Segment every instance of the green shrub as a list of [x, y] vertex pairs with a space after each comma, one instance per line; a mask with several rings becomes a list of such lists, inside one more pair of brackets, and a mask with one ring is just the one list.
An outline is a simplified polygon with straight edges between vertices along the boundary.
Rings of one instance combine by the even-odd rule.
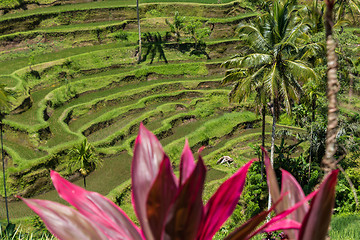
[[23, 1], [21, 0], [1, 0], [0, 3], [0, 8], [13, 8], [17, 7], [21, 5]]
[[126, 32], [121, 30], [117, 32], [113, 34], [112, 33], [112, 37], [117, 40], [122, 40], [127, 41], [129, 36], [130, 35]]

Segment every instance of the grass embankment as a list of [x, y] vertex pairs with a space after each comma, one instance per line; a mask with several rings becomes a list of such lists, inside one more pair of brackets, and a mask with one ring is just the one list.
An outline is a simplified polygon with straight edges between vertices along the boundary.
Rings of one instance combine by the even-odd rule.
[[[135, 10], [136, 3], [131, 0], [113, 1], [109, 1], [93, 2], [82, 3], [76, 4], [69, 4], [44, 8], [38, 8], [31, 10], [21, 12], [17, 12], [0, 16], [0, 21], [10, 19], [18, 18], [22, 18], [33, 15], [44, 15], [58, 12], [63, 13], [75, 11], [84, 11], [88, 10], [97, 9], [96, 10], [117, 8], [124, 7], [130, 7]], [[145, 15], [146, 10], [149, 11], [149, 7], [153, 6], [157, 6], [168, 5], [176, 6], [177, 5], [183, 7], [185, 14], [187, 9], [195, 6], [199, 8], [216, 9], [228, 8], [234, 5], [238, 5], [232, 0], [224, 0], [222, 4], [218, 4], [218, 0], [188, 0], [178, 0], [170, 1], [162, 0], [158, 1], [150, 0], [143, 0], [140, 5], [140, 10], [145, 12], [143, 12], [142, 16]], [[189, 16], [195, 16], [199, 13], [197, 13], [195, 15], [191, 14], [196, 10], [192, 10], [191, 13], [187, 12]], [[246, 7], [246, 4], [243, 4], [243, 7]]]

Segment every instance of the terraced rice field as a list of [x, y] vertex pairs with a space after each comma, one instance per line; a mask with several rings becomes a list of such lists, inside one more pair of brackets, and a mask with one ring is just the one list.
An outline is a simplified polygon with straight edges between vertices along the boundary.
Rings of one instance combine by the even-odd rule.
[[[202, 155], [209, 169], [208, 184], [224, 180], [234, 169], [255, 155], [249, 144], [259, 145], [261, 141], [260, 117], [256, 115], [251, 105], [229, 104], [228, 97], [231, 87], [220, 84], [224, 73], [221, 63], [240, 51], [234, 30], [239, 22], [256, 15], [251, 10], [233, 3], [228, 4], [198, 5], [199, 12], [195, 15], [206, 25], [213, 24], [213, 31], [206, 43], [206, 54], [190, 55], [191, 50], [179, 51], [173, 39], [162, 44], [168, 63], [155, 57], [152, 65], [149, 58], [137, 65], [135, 54], [137, 50], [136, 27], [133, 14], [135, 6], [107, 7], [114, 12], [113, 20], [98, 18], [91, 22], [86, 18], [69, 21], [66, 25], [59, 21], [59, 16], [57, 7], [28, 12], [35, 15], [48, 14], [34, 27], [21, 26], [16, 30], [2, 30], [0, 60], [0, 81], [14, 91], [14, 111], [5, 117], [4, 147], [6, 152], [7, 181], [11, 200], [15, 194], [58, 200], [49, 180], [49, 170], [54, 169], [73, 180], [74, 176], [66, 167], [69, 160], [66, 152], [85, 138], [92, 144], [104, 164], [87, 177], [88, 189], [108, 196], [116, 202], [116, 195], [128, 189], [130, 176], [130, 168], [133, 144], [140, 122], [156, 134], [176, 168], [186, 138], [194, 152], [205, 145]], [[143, 31], [170, 31], [164, 19], [172, 19], [174, 12], [167, 3], [162, 6], [160, 16], [155, 16], [156, 4], [147, 4], [142, 7], [142, 16]], [[20, 202], [12, 201], [10, 205], [10, 215], [16, 218], [33, 214]], [[25, 13], [15, 13], [0, 17], [1, 24], [19, 21]], [[224, 155], [230, 155], [237, 163], [229, 167], [216, 165], [217, 160]], [[99, 3], [77, 5], [85, 8], [89, 15], [104, 12], [98, 9]], [[116, 40], [112, 35], [120, 30], [128, 34], [128, 40]], [[115, 15], [116, 11], [126, 12], [129, 19]], [[270, 132], [270, 116], [266, 128], [268, 141]], [[190, 3], [183, 5], [185, 10], [191, 8]], [[63, 16], [69, 13], [64, 6]], [[192, 46], [188, 40], [183, 46]], [[211, 14], [203, 10], [212, 8]], [[82, 185], [82, 181], [77, 179], [76, 184]], [[130, 209], [128, 200], [124, 207]], [[18, 39], [14, 43], [8, 39]], [[0, 218], [4, 217], [2, 209]], [[0, 191], [4, 194], [2, 185]]]

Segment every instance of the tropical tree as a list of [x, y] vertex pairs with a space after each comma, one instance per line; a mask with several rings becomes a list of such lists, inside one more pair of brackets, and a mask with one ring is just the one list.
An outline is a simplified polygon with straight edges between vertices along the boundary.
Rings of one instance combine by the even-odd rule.
[[335, 14], [334, 18], [336, 22], [343, 20], [346, 16], [347, 14], [351, 16], [353, 25], [358, 23], [358, 21], [355, 16], [359, 16], [360, 12], [360, 1], [358, 0], [337, 0], [335, 3], [334, 7], [335, 9]]
[[297, 10], [295, 1], [291, 0], [279, 0], [274, 2], [272, 7], [269, 12], [259, 17], [254, 24], [239, 26], [240, 37], [244, 39], [249, 46], [251, 53], [244, 56], [236, 57], [226, 62], [224, 65], [230, 68], [224, 80], [237, 81], [230, 95], [237, 95], [240, 101], [244, 99], [257, 89], [262, 92], [257, 94], [260, 99], [262, 104], [269, 100], [273, 116], [272, 147], [271, 158], [273, 162], [273, 155], [274, 143], [276, 120], [279, 116], [281, 104], [284, 104], [286, 112], [291, 113], [292, 102], [298, 100], [302, 92], [302, 88], [300, 82], [305, 82], [309, 79], [315, 79], [316, 75], [314, 71], [305, 60], [301, 60], [300, 51], [296, 44], [299, 38], [307, 32], [308, 26], [303, 22], [299, 22], [296, 14]]
[[3, 179], [4, 193], [6, 209], [7, 220], [8, 226], [9, 224], [9, 218], [8, 207], [7, 196], [6, 185], [5, 166], [4, 154], [3, 143], [3, 123], [2, 121], [6, 114], [9, 109], [9, 102], [8, 93], [5, 89], [5, 85], [0, 85], [0, 129], [1, 149], [2, 161]]
[[192, 19], [186, 23], [184, 29], [185, 33], [193, 40], [195, 45], [195, 50], [203, 45], [204, 45], [203, 39], [209, 36], [211, 32], [210, 28], [206, 27], [203, 27], [203, 23], [199, 20], [196, 20]]
[[324, 3], [321, 3], [317, 0], [313, 0], [312, 2], [307, 2], [305, 6], [302, 10], [302, 14], [310, 28], [311, 33], [315, 33], [322, 32], [324, 29], [324, 25], [323, 18], [325, 7]]
[[[242, 57], [237, 57], [224, 64], [230, 66], [237, 66], [227, 75], [234, 74], [233, 80], [237, 81], [232, 92], [234, 94], [251, 94], [256, 87], [263, 92], [259, 96], [267, 96], [260, 101], [264, 104], [265, 99], [269, 100], [269, 106], [273, 116], [271, 146], [271, 165], [273, 165], [274, 158], [275, 144], [276, 121], [280, 114], [281, 105], [284, 105], [287, 113], [291, 114], [292, 102], [299, 100], [302, 90], [300, 82], [305, 82], [309, 79], [315, 79], [316, 75], [314, 71], [307, 62], [301, 59], [299, 48], [296, 44], [299, 38], [304, 35], [309, 28], [304, 22], [300, 21], [297, 15], [297, 10], [296, 1], [292, 0], [276, 0], [273, 4], [271, 9], [265, 14], [259, 17], [253, 24], [247, 25], [242, 25], [239, 27], [240, 37], [246, 41], [250, 48], [251, 53]], [[269, 209], [271, 202], [271, 196], [269, 193]]]
[[169, 20], [167, 19], [165, 20], [167, 25], [170, 27], [171, 31], [171, 33], [173, 33], [177, 42], [179, 42], [181, 38], [181, 32], [185, 26], [184, 24], [185, 18], [186, 17], [180, 17], [179, 13], [180, 12], [176, 11], [174, 17], [173, 23], [169, 22]]
[[86, 177], [89, 173], [91, 171], [95, 169], [100, 165], [101, 165], [101, 160], [94, 155], [94, 150], [93, 146], [89, 143], [88, 143], [86, 138], [85, 138], [82, 143], [78, 145], [73, 147], [71, 151], [69, 153], [70, 157], [69, 168], [71, 171], [73, 167], [74, 168], [78, 169], [83, 178], [84, 186], [86, 189]]

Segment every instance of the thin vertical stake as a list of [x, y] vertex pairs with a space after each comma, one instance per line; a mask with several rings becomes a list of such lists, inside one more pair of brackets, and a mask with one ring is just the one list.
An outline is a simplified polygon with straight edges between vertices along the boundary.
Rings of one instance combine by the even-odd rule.
[[5, 201], [6, 208], [7, 222], [9, 226], [9, 218], [8, 205], [7, 198], [6, 185], [5, 168], [4, 154], [3, 145], [3, 126], [2, 121], [0, 124], [1, 146], [2, 159], [3, 171], [3, 179], [4, 185]]

